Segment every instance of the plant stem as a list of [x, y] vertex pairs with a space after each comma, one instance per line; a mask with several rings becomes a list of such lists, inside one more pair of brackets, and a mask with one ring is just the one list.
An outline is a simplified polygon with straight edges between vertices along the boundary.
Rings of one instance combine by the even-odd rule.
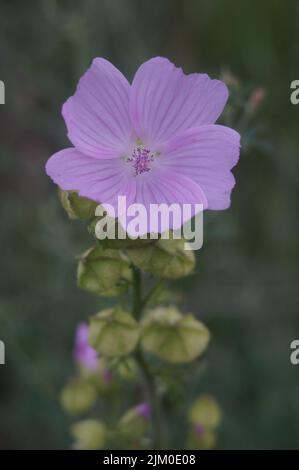
[[154, 376], [140, 348], [135, 352], [135, 358], [143, 375], [145, 381], [148, 397], [150, 403], [151, 411], [151, 416], [154, 433], [153, 446], [154, 449], [161, 449], [161, 420], [159, 406], [159, 401]]
[[142, 286], [141, 271], [137, 268], [133, 266], [133, 315], [136, 320], [139, 320], [140, 317], [142, 312]]
[[154, 294], [157, 293], [163, 284], [163, 280], [161, 278], [149, 291], [146, 295], [142, 301], [141, 308], [143, 309], [147, 304]]
[[[155, 378], [141, 349], [139, 347], [135, 353], [135, 359], [143, 376], [151, 409], [151, 416], [154, 433], [153, 449], [161, 449], [161, 423], [159, 407], [159, 399], [156, 387]], [[139, 320], [141, 316], [142, 310], [149, 299], [151, 292], [142, 301], [142, 275], [140, 270], [133, 266], [133, 314], [135, 319]]]

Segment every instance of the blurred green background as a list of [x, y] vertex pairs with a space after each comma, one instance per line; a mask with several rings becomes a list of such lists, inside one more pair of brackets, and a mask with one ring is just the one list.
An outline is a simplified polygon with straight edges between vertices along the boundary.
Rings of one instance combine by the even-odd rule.
[[[69, 221], [58, 202], [56, 189], [44, 172], [45, 162], [52, 153], [69, 145], [60, 111], [62, 103], [73, 93], [76, 82], [95, 56], [103, 56], [111, 61], [130, 78], [143, 61], [157, 55], [166, 56], [187, 71], [204, 71], [215, 77], [230, 72], [239, 80], [242, 97], [259, 86], [265, 89], [266, 97], [257, 112], [248, 123], [237, 121], [243, 136], [243, 150], [240, 162], [235, 171], [237, 182], [229, 211], [205, 214], [205, 240], [203, 249], [198, 252], [197, 273], [175, 287], [181, 292], [181, 307], [197, 314], [211, 329], [213, 337], [206, 359], [206, 369], [201, 381], [191, 383], [195, 393], [211, 392], [221, 404], [225, 414], [218, 441], [219, 449], [299, 448], [299, 367], [290, 365], [290, 342], [299, 336], [299, 318], [296, 306], [298, 270], [295, 263], [298, 252], [298, 139], [299, 108], [290, 104], [290, 81], [299, 78], [299, 1], [253, 0], [242, 3], [230, 0], [173, 0], [155, 1], [135, 0], [73, 1], [35, 0], [30, 1], [0, 0], [0, 79], [6, 83], [6, 104], [0, 107], [0, 183], [1, 201], [0, 338], [6, 344], [6, 366], [0, 366], [0, 449], [69, 447], [68, 420], [58, 401], [59, 391], [74, 368], [72, 361], [73, 336], [77, 322], [96, 312], [104, 302], [77, 289], [75, 279], [76, 255], [90, 246], [83, 224]], [[176, 446], [182, 445], [178, 434]]]

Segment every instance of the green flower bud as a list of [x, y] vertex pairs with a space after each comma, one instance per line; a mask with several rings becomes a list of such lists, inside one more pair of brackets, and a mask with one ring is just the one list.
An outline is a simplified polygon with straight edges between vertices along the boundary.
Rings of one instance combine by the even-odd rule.
[[133, 440], [141, 438], [144, 434], [148, 426], [150, 414], [150, 409], [148, 403], [143, 403], [133, 408], [132, 408], [125, 413], [121, 419], [118, 425], [118, 429], [122, 437], [129, 440]]
[[98, 245], [86, 251], [80, 258], [78, 266], [77, 276], [78, 286], [95, 294], [109, 296], [116, 296], [124, 292], [128, 287], [132, 275], [128, 258], [121, 251], [111, 250], [105, 250], [102, 246]]
[[175, 307], [171, 307], [165, 308], [159, 307], [154, 310], [145, 318], [142, 329], [141, 338], [143, 348], [164, 360], [171, 363], [182, 363], [191, 361], [202, 354], [206, 348], [209, 341], [210, 334], [205, 326], [191, 315], [182, 316]]
[[83, 365], [79, 365], [79, 372], [82, 378], [88, 381], [92, 385], [96, 388], [97, 392], [104, 395], [110, 393], [116, 382], [113, 379], [113, 374], [108, 366], [106, 358], [100, 357], [98, 360], [98, 365], [96, 369], [92, 370], [88, 369]]
[[118, 307], [104, 310], [92, 317], [90, 321], [89, 338], [90, 344], [100, 353], [106, 356], [115, 357], [126, 355], [130, 353], [135, 347], [139, 338], [139, 327], [137, 323], [131, 315]]
[[192, 424], [201, 424], [205, 428], [214, 428], [218, 427], [221, 421], [221, 410], [217, 402], [210, 396], [206, 395], [199, 398], [195, 401], [190, 409], [189, 415], [189, 419]]
[[71, 431], [72, 436], [75, 440], [74, 446], [76, 449], [87, 450], [93, 450], [102, 448], [104, 446], [106, 439], [106, 428], [104, 424], [100, 421], [91, 419], [87, 419], [76, 423], [72, 426]]
[[192, 449], [207, 450], [212, 449], [215, 447], [216, 439], [216, 435], [214, 431], [209, 429], [199, 432], [195, 429], [194, 429], [190, 432], [188, 440], [188, 447]]
[[95, 216], [95, 210], [99, 203], [90, 200], [84, 197], [79, 196], [76, 191], [64, 191], [59, 188], [59, 198], [63, 207], [66, 211], [70, 219], [89, 219]]
[[148, 239], [143, 239], [139, 238], [135, 239], [131, 239], [128, 237], [125, 239], [106, 239], [101, 241], [105, 247], [112, 249], [119, 249], [123, 250], [126, 249], [130, 250], [135, 248], [136, 249], [143, 248], [149, 245], [151, 245], [155, 243], [155, 241]]
[[195, 260], [194, 253], [190, 250], [185, 250], [183, 245], [187, 242], [183, 239], [177, 240], [172, 239], [166, 240], [161, 239], [154, 243], [150, 244], [142, 248], [128, 250], [127, 254], [134, 265], [145, 271], [161, 277], [174, 279], [186, 276], [192, 271], [195, 265]]
[[120, 378], [124, 380], [130, 381], [135, 379], [138, 374], [138, 368], [135, 360], [134, 359], [129, 357], [130, 358], [124, 358], [124, 360], [119, 361], [118, 365], [117, 363], [116, 371]]
[[68, 413], [73, 414], [79, 414], [84, 412], [88, 410], [96, 401], [97, 395], [95, 388], [89, 383], [81, 379], [72, 379], [66, 386], [62, 391], [61, 396], [61, 403], [63, 407]]
[[192, 427], [189, 437], [189, 444], [192, 448], [203, 449], [210, 449], [215, 446], [216, 436], [215, 431], [221, 421], [221, 410], [217, 402], [211, 396], [205, 395], [198, 398], [191, 407], [189, 413], [189, 417]]
[[87, 227], [89, 233], [92, 235], [98, 240], [99, 244], [105, 248], [120, 250], [136, 248], [141, 248], [147, 245], [156, 243], [156, 241], [149, 238], [141, 238], [131, 239], [125, 231], [117, 219], [110, 217], [106, 216], [100, 217], [95, 217]]

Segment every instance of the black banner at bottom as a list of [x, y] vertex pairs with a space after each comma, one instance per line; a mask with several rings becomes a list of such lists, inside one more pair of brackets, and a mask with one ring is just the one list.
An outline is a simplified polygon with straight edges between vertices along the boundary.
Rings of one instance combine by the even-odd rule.
[[222, 465], [227, 463], [233, 468], [241, 465], [250, 463], [254, 464], [265, 463], [269, 464], [273, 467], [285, 468], [288, 463], [294, 465], [294, 452], [296, 460], [299, 455], [299, 451], [275, 450], [245, 450], [193, 451], [168, 450], [154, 451], [128, 450], [115, 450], [109, 451], [105, 450], [91, 451], [65, 450], [2, 450], [0, 453], [0, 465], [7, 461], [10, 465], [15, 463], [26, 464], [38, 464], [40, 467], [44, 465], [72, 465], [73, 467], [98, 468], [118, 467], [125, 468], [140, 468], [141, 465], [151, 468], [167, 466], [178, 466], [183, 467], [187, 465], [200, 465], [203, 469], [207, 466], [214, 463]]

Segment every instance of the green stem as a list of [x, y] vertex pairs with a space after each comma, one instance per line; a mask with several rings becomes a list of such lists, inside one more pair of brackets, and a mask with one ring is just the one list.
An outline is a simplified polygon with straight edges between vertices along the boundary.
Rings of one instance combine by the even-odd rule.
[[151, 410], [151, 416], [154, 433], [153, 446], [154, 449], [161, 449], [161, 417], [159, 408], [159, 398], [157, 393], [155, 379], [142, 352], [140, 348], [135, 352], [135, 358], [137, 362], [145, 381], [148, 398], [150, 404]]
[[[155, 378], [141, 349], [139, 347], [135, 354], [135, 359], [144, 378], [148, 398], [151, 408], [151, 416], [154, 433], [153, 449], [161, 449], [161, 423], [159, 407], [159, 399], [156, 387]], [[133, 266], [133, 314], [135, 319], [139, 320], [141, 316], [142, 310], [152, 294], [155, 290], [154, 288], [148, 293], [144, 300], [142, 300], [142, 278], [141, 271]]]
[[136, 320], [139, 320], [140, 317], [142, 312], [142, 286], [141, 271], [137, 268], [133, 266], [133, 315]]
[[142, 301], [141, 307], [142, 309], [147, 305], [149, 301], [155, 293], [159, 291], [159, 290], [163, 284], [163, 280], [161, 278], [148, 292], [147, 294]]

